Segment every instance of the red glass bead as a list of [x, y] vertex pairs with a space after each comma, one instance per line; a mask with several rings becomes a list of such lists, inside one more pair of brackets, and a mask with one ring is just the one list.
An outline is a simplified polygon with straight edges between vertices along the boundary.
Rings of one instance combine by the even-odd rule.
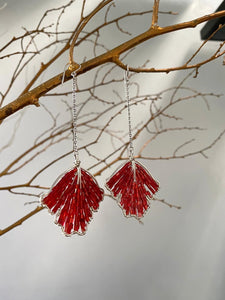
[[138, 219], [142, 218], [147, 210], [151, 206], [149, 201], [158, 190], [159, 188], [159, 182], [155, 181], [148, 171], [138, 162], [133, 160], [127, 162], [114, 173], [106, 182], [106, 186], [110, 191], [112, 195], [117, 201], [120, 206], [123, 210], [125, 216], [130, 217], [132, 216]]
[[65, 235], [69, 236], [75, 233], [82, 235], [86, 232], [88, 223], [89, 223], [92, 217], [93, 211], [96, 211], [99, 207], [99, 202], [103, 200], [104, 191], [98, 185], [94, 177], [85, 170], [84, 169], [75, 167], [62, 176], [60, 180], [53, 187], [47, 195], [42, 196], [41, 203], [48, 208], [51, 214], [56, 214], [56, 218], [55, 223], [60, 225]]

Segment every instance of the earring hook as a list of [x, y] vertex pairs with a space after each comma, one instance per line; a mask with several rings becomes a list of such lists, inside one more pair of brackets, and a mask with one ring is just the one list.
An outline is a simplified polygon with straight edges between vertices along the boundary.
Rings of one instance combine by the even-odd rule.
[[61, 83], [63, 85], [65, 78], [65, 74], [67, 65], [69, 65], [69, 63], [67, 63], [64, 67], [64, 69]]
[[[62, 79], [61, 84], [63, 84], [65, 79], [66, 68], [69, 64], [70, 67], [70, 65], [68, 62], [64, 67], [64, 69]], [[80, 64], [76, 64], [78, 65], [78, 68], [70, 74], [73, 76], [75, 75], [75, 77], [77, 73], [76, 72], [81, 69], [81, 65]]]
[[78, 68], [71, 73], [72, 76], [76, 76], [77, 74], [77, 70], [78, 72], [81, 68], [81, 64], [77, 64], [78, 66]]

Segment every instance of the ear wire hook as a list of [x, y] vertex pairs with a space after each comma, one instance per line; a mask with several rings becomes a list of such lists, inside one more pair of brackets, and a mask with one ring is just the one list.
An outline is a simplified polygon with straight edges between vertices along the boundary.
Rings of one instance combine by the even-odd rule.
[[[63, 84], [65, 79], [65, 74], [67, 69], [65, 68], [69, 65], [71, 64], [67, 63], [64, 67], [64, 71], [63, 72], [61, 84]], [[78, 68], [74, 71], [71, 73], [71, 75], [74, 74], [76, 75], [76, 72], [81, 69], [81, 65], [80, 64], [76, 64], [78, 65]]]
[[78, 64], [78, 68], [71, 73], [72, 77], [74, 74], [76, 77], [77, 73], [77, 70], [78, 72], [81, 68], [81, 64]]
[[68, 62], [64, 67], [64, 69], [61, 83], [63, 85], [65, 78], [66, 67], [70, 64]]

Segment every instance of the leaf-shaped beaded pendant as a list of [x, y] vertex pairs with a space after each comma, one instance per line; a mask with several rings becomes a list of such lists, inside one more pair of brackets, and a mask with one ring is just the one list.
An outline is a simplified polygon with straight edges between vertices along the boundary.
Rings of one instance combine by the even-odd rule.
[[48, 194], [43, 196], [41, 200], [41, 203], [48, 208], [51, 214], [56, 214], [55, 223], [61, 226], [64, 234], [68, 236], [75, 233], [82, 235], [86, 232], [88, 223], [91, 221], [93, 212], [98, 210], [99, 206], [99, 202], [103, 200], [104, 191], [98, 185], [94, 177], [90, 175], [87, 171], [79, 167], [76, 167], [62, 176], [60, 180], [55, 184]]
[[106, 182], [106, 186], [110, 191], [112, 195], [117, 201], [119, 205], [122, 209], [126, 217], [134, 217], [138, 219], [142, 218], [147, 210], [151, 206], [149, 201], [158, 190], [159, 189], [159, 185], [157, 181], [155, 181], [148, 171], [138, 162], [134, 160], [129, 160], [112, 175]]

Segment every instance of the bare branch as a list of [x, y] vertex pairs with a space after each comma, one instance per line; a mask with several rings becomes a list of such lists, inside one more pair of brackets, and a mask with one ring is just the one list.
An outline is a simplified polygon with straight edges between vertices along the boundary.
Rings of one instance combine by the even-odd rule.
[[37, 206], [35, 209], [20, 219], [11, 225], [2, 230], [0, 230], [0, 236], [6, 233], [16, 227], [23, 224], [24, 220], [25, 221], [37, 213], [44, 209], [45, 208], [41, 206]]
[[153, 9], [152, 19], [151, 28], [159, 27], [158, 26], [158, 18], [159, 4], [160, 0], [154, 0], [154, 4]]
[[[186, 22], [180, 23], [162, 28], [158, 27], [153, 29], [151, 28], [147, 31], [135, 37], [107, 52], [88, 61], [81, 64], [81, 67], [77, 73], [78, 76], [96, 67], [104, 64], [108, 62], [113, 62], [118, 63], [119, 56], [123, 53], [148, 40], [157, 36], [187, 28], [193, 28], [202, 23], [206, 21], [221, 17], [225, 15], [225, 11], [221, 11], [208, 15]], [[15, 100], [7, 105], [0, 109], [0, 121], [6, 118], [14, 113], [20, 109], [28, 105], [34, 105], [38, 106], [40, 104], [38, 102], [40, 97], [48, 92], [57, 86], [61, 84], [63, 73], [61, 73], [43, 83], [29, 92], [25, 93]], [[193, 68], [197, 68], [223, 55], [225, 51], [221, 52], [219, 48], [218, 51], [210, 58], [200, 63], [193, 66], [183, 66], [175, 68], [168, 69], [158, 69], [152, 68], [148, 71], [153, 72], [167, 72], [174, 71]], [[70, 73], [76, 69], [77, 69], [77, 65], [74, 67], [72, 67], [66, 72], [65, 81], [71, 79]], [[77, 33], [74, 37], [74, 41], [70, 48], [71, 60], [73, 59], [72, 55], [73, 49], [76, 41], [79, 34]], [[110, 0], [101, 2], [103, 7], [110, 2]], [[135, 68], [131, 69], [132, 71], [141, 72], [146, 72], [142, 69], [136, 70]], [[81, 28], [77, 32], [81, 32], [85, 25], [85, 23], [81, 23]], [[92, 13], [94, 14], [98, 12], [99, 8], [96, 8]], [[89, 21], [90, 15], [85, 20]]]
[[167, 202], [163, 199], [154, 198], [151, 200], [158, 202], [160, 202], [170, 207], [171, 208], [181, 209], [181, 206], [176, 206], [178, 205], [171, 204]]
[[[81, 32], [87, 24], [94, 16], [96, 14], [103, 8], [108, 4], [114, 0], [103, 0], [91, 13], [84, 18], [81, 18], [81, 20], [77, 27], [78, 28], [76, 31], [70, 46], [69, 55], [69, 59], [70, 69], [73, 69], [73, 72], [78, 67], [77, 63], [74, 62], [73, 53], [74, 47], [77, 40]], [[85, 0], [84, 3], [82, 4], [85, 4]], [[83, 11], [83, 8], [82, 6], [82, 10]], [[82, 14], [84, 13], [82, 12]]]

